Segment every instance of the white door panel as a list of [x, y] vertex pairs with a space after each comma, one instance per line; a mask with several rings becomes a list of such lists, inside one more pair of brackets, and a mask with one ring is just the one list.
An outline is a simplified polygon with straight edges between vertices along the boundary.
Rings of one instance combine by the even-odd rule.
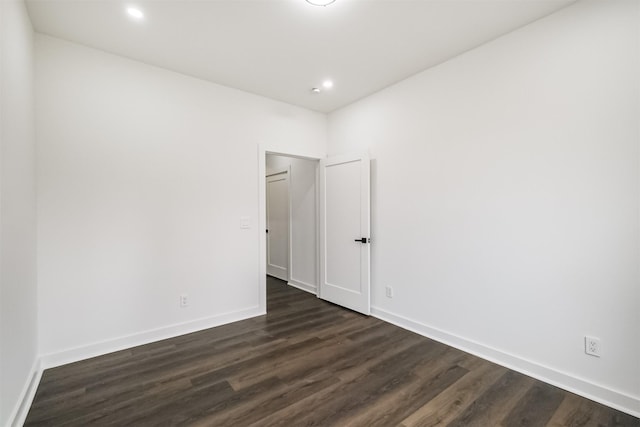
[[[368, 242], [370, 230], [369, 199], [369, 158], [365, 155], [330, 158], [321, 162], [320, 202], [321, 214], [321, 270], [320, 297], [327, 300], [365, 314], [369, 314], [370, 310], [369, 270], [370, 250]], [[365, 243], [357, 240], [365, 237]]]
[[345, 211], [356, 213], [360, 211], [360, 162], [350, 162], [348, 163], [325, 166], [325, 191], [333, 197], [326, 198], [325, 218], [326, 222], [326, 280], [328, 284], [357, 292], [361, 292], [360, 273], [359, 269], [349, 267], [360, 265], [361, 245], [354, 244], [354, 238], [360, 237], [360, 215], [344, 215]]

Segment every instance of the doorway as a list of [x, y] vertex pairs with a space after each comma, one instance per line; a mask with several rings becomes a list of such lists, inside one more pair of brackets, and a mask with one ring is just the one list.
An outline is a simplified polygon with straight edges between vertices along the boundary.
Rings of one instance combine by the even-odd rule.
[[318, 266], [317, 241], [318, 228], [317, 217], [317, 186], [318, 160], [275, 154], [266, 154], [265, 160], [266, 230], [266, 274], [284, 281], [289, 285], [316, 295], [317, 291]]
[[[289, 201], [290, 208], [287, 280], [280, 282], [285, 286], [297, 287], [318, 297], [366, 315], [370, 314], [370, 162], [368, 153], [347, 154], [331, 157], [300, 156], [287, 153], [267, 151], [263, 145], [258, 146], [259, 194], [259, 256], [260, 260], [258, 288], [259, 308], [265, 314], [267, 309], [267, 176], [283, 170], [288, 170], [290, 190]], [[308, 175], [307, 185], [302, 185], [295, 164], [307, 163], [313, 172]], [[269, 171], [266, 165], [269, 158]], [[311, 225], [304, 226], [307, 220]]]

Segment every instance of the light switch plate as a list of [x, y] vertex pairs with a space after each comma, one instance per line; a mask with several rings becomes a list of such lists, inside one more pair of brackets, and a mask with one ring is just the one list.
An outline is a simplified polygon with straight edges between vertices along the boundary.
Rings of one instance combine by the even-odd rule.
[[250, 218], [249, 216], [243, 216], [241, 217], [240, 218], [240, 228], [243, 229], [251, 229]]

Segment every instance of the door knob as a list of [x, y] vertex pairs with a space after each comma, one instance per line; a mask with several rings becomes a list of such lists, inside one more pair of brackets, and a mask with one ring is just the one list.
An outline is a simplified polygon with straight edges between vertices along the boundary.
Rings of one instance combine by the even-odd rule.
[[363, 237], [363, 238], [353, 240], [356, 242], [365, 243], [369, 243], [370, 241], [370, 239], [368, 238]]

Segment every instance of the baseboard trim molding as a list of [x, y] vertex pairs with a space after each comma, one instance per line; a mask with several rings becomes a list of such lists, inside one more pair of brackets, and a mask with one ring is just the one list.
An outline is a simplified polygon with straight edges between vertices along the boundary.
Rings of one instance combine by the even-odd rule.
[[168, 326], [117, 338], [94, 343], [41, 356], [41, 370], [47, 369], [130, 348], [214, 327], [266, 314], [266, 313], [257, 306], [247, 309]]
[[33, 364], [19, 398], [15, 406], [8, 419], [8, 426], [20, 427], [23, 426], [36, 393], [42, 375], [41, 360], [38, 356]]
[[371, 315], [382, 320], [418, 334], [469, 353], [539, 380], [634, 416], [640, 418], [640, 398], [632, 396], [568, 374], [526, 359], [502, 351], [429, 326], [402, 316], [376, 307], [371, 307]]
[[288, 283], [288, 285], [315, 295], [317, 295], [317, 289], [315, 285], [309, 284], [295, 279], [291, 279]]

